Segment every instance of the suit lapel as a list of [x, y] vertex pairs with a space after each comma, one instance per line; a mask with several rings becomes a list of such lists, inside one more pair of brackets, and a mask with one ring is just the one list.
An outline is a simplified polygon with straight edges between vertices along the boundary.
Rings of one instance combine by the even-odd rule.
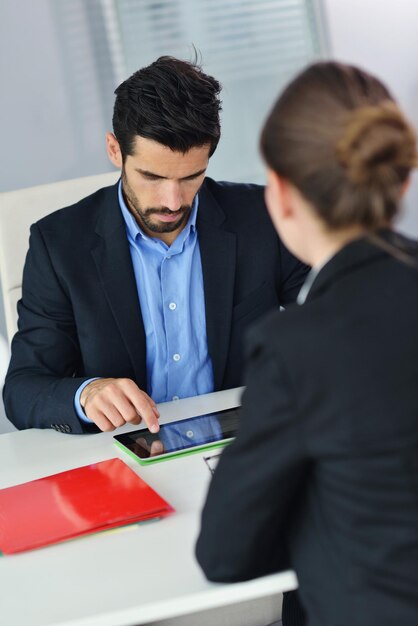
[[236, 234], [224, 230], [225, 213], [204, 184], [199, 193], [199, 204], [197, 226], [202, 266], [205, 297], [205, 307], [208, 350], [212, 360], [215, 390], [221, 389], [229, 348], [232, 315], [236, 257]]
[[99, 216], [96, 227], [97, 241], [91, 251], [100, 279], [103, 288], [128, 353], [132, 362], [136, 382], [142, 389], [146, 389], [147, 380], [146, 373], [146, 353], [145, 334], [140, 306], [124, 221], [118, 206], [117, 185], [109, 190], [102, 205], [99, 209]]
[[314, 280], [307, 296], [306, 301], [311, 300], [319, 296], [325, 291], [334, 283], [339, 280], [345, 275], [361, 268], [380, 259], [385, 254], [384, 250], [378, 247], [370, 241], [367, 237], [363, 237], [352, 242], [347, 245], [338, 252], [326, 263], [318, 273]]

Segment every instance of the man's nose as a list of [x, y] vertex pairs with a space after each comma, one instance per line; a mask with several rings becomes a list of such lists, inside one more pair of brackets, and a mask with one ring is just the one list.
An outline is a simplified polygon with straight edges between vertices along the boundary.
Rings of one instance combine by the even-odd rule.
[[164, 191], [161, 204], [168, 208], [172, 211], [176, 211], [180, 209], [183, 203], [182, 198], [181, 188], [179, 183], [174, 181], [167, 181], [164, 187]]

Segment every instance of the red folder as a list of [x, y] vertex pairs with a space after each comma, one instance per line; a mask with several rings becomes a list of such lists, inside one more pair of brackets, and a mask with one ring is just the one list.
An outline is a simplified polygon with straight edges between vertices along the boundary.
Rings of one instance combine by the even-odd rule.
[[78, 468], [0, 490], [0, 550], [5, 554], [9, 554], [32, 549], [84, 535], [155, 518], [160, 518], [175, 510], [119, 458], [109, 460]]

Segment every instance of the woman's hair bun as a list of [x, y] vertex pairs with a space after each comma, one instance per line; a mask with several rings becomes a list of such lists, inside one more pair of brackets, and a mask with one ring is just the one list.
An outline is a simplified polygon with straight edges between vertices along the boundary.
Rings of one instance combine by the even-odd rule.
[[269, 167], [299, 190], [328, 228], [335, 230], [359, 224], [370, 231], [387, 226], [399, 212], [404, 185], [410, 173], [418, 164], [415, 130], [404, 116], [387, 87], [374, 76], [356, 67], [332, 61], [314, 63], [301, 72], [287, 87], [277, 100], [264, 126], [261, 141], [262, 153]]
[[343, 134], [336, 146], [336, 156], [341, 166], [345, 169], [348, 180], [355, 185], [369, 185], [377, 187], [383, 190], [397, 184], [402, 184], [406, 179], [410, 170], [417, 166], [417, 159], [416, 136], [412, 127], [403, 115], [396, 103], [389, 100], [376, 105], [360, 107], [345, 113], [345, 119], [343, 125]]

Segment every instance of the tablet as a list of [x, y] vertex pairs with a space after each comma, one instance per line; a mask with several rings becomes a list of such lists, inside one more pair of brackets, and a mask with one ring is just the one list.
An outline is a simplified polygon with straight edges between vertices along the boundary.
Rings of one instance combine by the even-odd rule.
[[233, 408], [160, 425], [160, 431], [154, 434], [147, 429], [141, 429], [118, 435], [114, 435], [115, 444], [141, 464], [146, 464], [175, 458], [181, 455], [190, 454], [208, 449], [221, 447], [232, 441], [237, 432], [239, 407]]

